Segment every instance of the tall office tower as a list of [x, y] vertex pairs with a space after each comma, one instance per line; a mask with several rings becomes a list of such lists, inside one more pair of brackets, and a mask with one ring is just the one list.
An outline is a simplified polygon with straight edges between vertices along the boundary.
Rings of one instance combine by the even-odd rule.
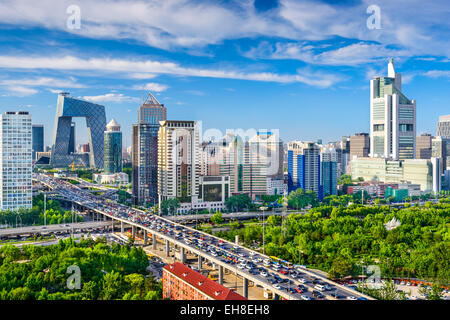
[[432, 140], [434, 137], [429, 134], [425, 133], [418, 136], [416, 138], [416, 158], [419, 159], [431, 159], [432, 153]]
[[133, 125], [132, 132], [132, 191], [135, 204], [143, 204], [147, 203], [156, 204], [158, 200], [158, 185], [157, 181], [158, 173], [158, 131], [160, 126], [160, 122], [166, 120], [167, 108], [160, 104], [157, 100], [150, 92], [141, 106], [139, 106], [138, 124]]
[[167, 120], [161, 122], [158, 134], [158, 190], [159, 202], [172, 198], [178, 198], [180, 202], [197, 202], [199, 193], [199, 183], [201, 168], [201, 148], [198, 125], [196, 121], [171, 121]]
[[122, 133], [120, 130], [120, 125], [113, 119], [107, 124], [106, 129], [104, 136], [104, 169], [106, 173], [116, 173], [122, 171]]
[[[93, 168], [103, 168], [104, 161], [103, 157], [104, 153], [104, 132], [106, 128], [106, 119], [104, 106], [73, 98], [68, 96], [68, 93], [63, 92], [58, 95], [53, 138], [52, 151], [50, 162], [51, 165], [57, 167], [64, 167], [73, 163], [73, 162]], [[86, 119], [87, 133], [90, 149], [88, 154], [77, 154], [72, 152], [75, 146], [74, 136], [75, 132], [72, 122], [72, 117], [82, 117]]]
[[450, 115], [443, 115], [445, 116], [440, 116], [439, 119], [437, 127], [437, 136], [441, 136], [443, 137], [450, 138]]
[[71, 124], [69, 141], [68, 150], [69, 154], [71, 154], [75, 153], [76, 149], [75, 151], [76, 140], [75, 142], [76, 137], [75, 126], [76, 126], [75, 122], [72, 122]]
[[244, 147], [244, 143], [242, 139], [239, 135], [235, 135], [227, 133], [220, 142], [220, 175], [230, 177], [230, 192], [233, 194], [238, 194], [243, 192], [243, 181]]
[[284, 182], [283, 165], [283, 142], [281, 141], [277, 132], [267, 131], [259, 131], [256, 135], [250, 138], [244, 145], [243, 181], [243, 192], [248, 193], [252, 199], [268, 194], [268, 184], [272, 186], [274, 180]]
[[432, 189], [435, 194], [439, 193], [441, 190], [441, 176], [442, 172], [441, 165], [441, 159], [439, 158], [431, 158], [432, 168], [432, 177], [433, 185]]
[[407, 98], [402, 92], [401, 81], [401, 74], [395, 72], [393, 59], [389, 59], [387, 77], [376, 77], [370, 81], [370, 133], [371, 137], [370, 146], [370, 157], [377, 157], [390, 158], [396, 160], [411, 159], [415, 159], [416, 133], [416, 102]]
[[20, 208], [32, 209], [32, 132], [31, 115], [27, 112], [19, 111], [17, 112], [6, 112], [0, 116], [0, 121], [1, 125], [0, 132], [0, 172], [1, 176], [0, 187], [0, 210], [16, 210]]
[[352, 159], [356, 156], [357, 157], [368, 157], [370, 149], [370, 137], [368, 133], [356, 133], [356, 134], [350, 137], [350, 159]]
[[320, 199], [322, 196], [321, 180], [320, 165], [320, 148], [316, 143], [312, 142], [293, 141], [288, 143], [288, 189], [291, 191], [301, 188], [305, 190], [311, 190], [317, 193]]
[[167, 118], [167, 109], [164, 104], [160, 104], [156, 98], [149, 92], [147, 97], [143, 103], [143, 104], [139, 106], [138, 113], [138, 123], [146, 123], [154, 125], [159, 125], [159, 121], [165, 121]]
[[445, 170], [450, 170], [450, 138], [448, 138], [437, 136], [439, 137], [432, 138], [432, 157], [435, 158], [439, 158], [440, 162], [441, 174], [443, 174]]
[[337, 181], [338, 177], [337, 166], [338, 154], [335, 149], [329, 148], [322, 148], [320, 156], [321, 172], [321, 183], [323, 191], [323, 196], [332, 195], [337, 195]]
[[36, 158], [36, 153], [39, 152], [43, 152], [44, 150], [44, 129], [43, 125], [32, 125], [32, 160], [34, 161], [38, 160]]

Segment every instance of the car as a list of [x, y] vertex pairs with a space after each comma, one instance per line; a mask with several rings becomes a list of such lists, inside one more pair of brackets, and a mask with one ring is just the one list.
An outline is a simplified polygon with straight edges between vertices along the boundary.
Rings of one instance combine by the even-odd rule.
[[321, 291], [324, 291], [325, 289], [326, 288], [322, 285], [318, 284], [314, 286], [314, 289]]
[[302, 293], [305, 291], [301, 289], [302, 288], [296, 287], [293, 289], [298, 293]]
[[350, 300], [357, 300], [357, 298], [353, 296], [347, 296], [347, 298], [345, 299]]
[[300, 298], [304, 300], [311, 300], [311, 298], [305, 295], [301, 295]]
[[292, 293], [295, 293], [298, 292], [294, 289], [296, 288], [288, 287], [288, 289], [286, 289]]
[[281, 288], [281, 286], [276, 283], [272, 285], [274, 286], [273, 287], [276, 289], [280, 290]]
[[268, 276], [267, 272], [263, 271], [259, 273], [261, 274], [260, 275], [264, 277], [267, 277]]
[[305, 282], [306, 284], [306, 280], [303, 278], [298, 278], [298, 280], [297, 281], [304, 284]]
[[282, 274], [287, 274], [287, 271], [283, 269], [282, 269], [278, 271]]

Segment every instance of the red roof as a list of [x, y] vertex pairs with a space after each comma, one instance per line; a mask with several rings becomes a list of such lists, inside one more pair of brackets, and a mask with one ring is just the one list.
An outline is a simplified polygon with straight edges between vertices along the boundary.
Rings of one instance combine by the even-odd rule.
[[207, 295], [216, 300], [247, 300], [246, 298], [212, 280], [205, 276], [195, 271], [183, 264], [179, 262], [175, 262], [175, 263], [164, 266], [164, 269], [176, 276], [197, 289]]

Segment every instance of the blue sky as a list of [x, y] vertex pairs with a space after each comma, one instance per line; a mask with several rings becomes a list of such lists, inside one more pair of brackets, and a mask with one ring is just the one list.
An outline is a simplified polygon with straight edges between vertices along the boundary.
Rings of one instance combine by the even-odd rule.
[[[369, 79], [376, 75], [387, 75], [387, 58], [394, 57], [397, 71], [402, 73], [404, 94], [417, 101], [417, 133], [428, 132], [434, 134], [439, 115], [450, 114], [450, 7], [447, 1], [431, 1], [424, 10], [424, 1], [325, 1], [191, 1], [175, 0], [153, 1], [58, 1], [42, 0], [38, 2], [0, 0], [0, 111], [21, 109], [31, 111], [33, 122], [45, 124], [45, 145], [51, 144], [57, 91], [69, 91], [71, 95], [105, 105], [108, 122], [113, 116], [122, 126], [125, 147], [130, 144], [131, 125], [137, 121], [137, 108], [146, 90], [150, 90], [168, 109], [168, 118], [174, 120], [202, 120], [204, 129], [216, 128], [224, 132], [228, 129], [278, 129], [283, 140], [337, 140], [343, 135], [369, 131]], [[371, 15], [366, 8], [375, 4], [380, 10], [380, 29], [368, 29], [367, 20]], [[67, 23], [71, 15], [66, 9], [71, 5], [77, 5], [80, 10], [80, 29], [69, 29]], [[86, 137], [79, 129], [78, 143], [85, 143]]]

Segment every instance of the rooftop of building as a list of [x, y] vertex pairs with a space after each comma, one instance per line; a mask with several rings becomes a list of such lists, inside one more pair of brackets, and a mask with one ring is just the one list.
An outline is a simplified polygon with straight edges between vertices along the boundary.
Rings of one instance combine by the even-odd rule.
[[164, 269], [169, 272], [176, 276], [210, 297], [216, 300], [247, 300], [247, 299], [233, 291], [193, 270], [185, 265], [179, 262], [175, 262], [175, 263], [164, 266]]

